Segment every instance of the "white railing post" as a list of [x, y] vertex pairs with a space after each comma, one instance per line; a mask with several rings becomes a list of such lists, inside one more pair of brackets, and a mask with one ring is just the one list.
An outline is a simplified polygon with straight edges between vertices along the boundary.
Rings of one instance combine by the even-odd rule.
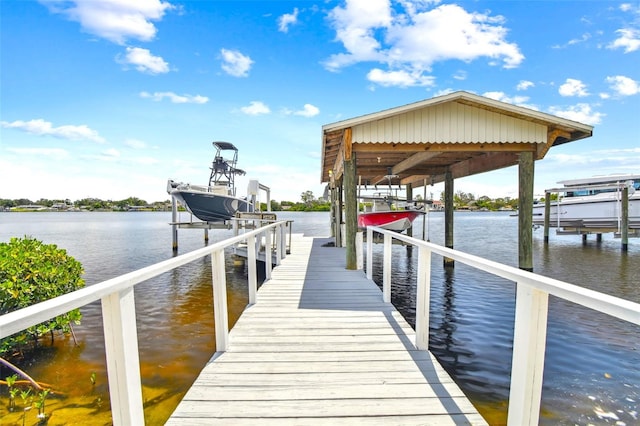
[[372, 273], [373, 267], [373, 255], [372, 251], [373, 245], [373, 231], [371, 227], [367, 227], [367, 242], [366, 265], [366, 277], [371, 280], [374, 278]]
[[280, 253], [279, 254], [281, 259], [284, 259], [286, 256], [286, 245], [287, 247], [286, 238], [286, 228], [285, 223], [281, 223], [278, 227], [281, 237]]
[[548, 293], [522, 283], [517, 283], [512, 361], [511, 380], [507, 424], [512, 426], [538, 425], [542, 390], [548, 311]]
[[264, 234], [265, 236], [265, 281], [271, 279], [272, 265], [272, 261], [271, 238], [271, 228], [265, 230]]
[[216, 345], [216, 352], [223, 352], [227, 350], [229, 337], [227, 303], [226, 274], [224, 249], [215, 250], [211, 255], [212, 278], [213, 292], [214, 318]]
[[417, 284], [416, 305], [415, 323], [416, 341], [416, 348], [419, 350], [428, 350], [429, 340], [429, 324], [430, 302], [430, 285], [431, 263], [431, 252], [427, 247], [419, 246], [418, 259]]
[[387, 303], [391, 303], [391, 266], [392, 238], [390, 234], [385, 232], [384, 235], [383, 262], [383, 302]]
[[252, 305], [256, 303], [257, 293], [257, 280], [256, 247], [256, 239], [255, 235], [250, 235], [247, 240], [247, 252], [248, 284], [248, 291], [249, 305]]
[[269, 232], [274, 232], [275, 244], [275, 262], [276, 266], [281, 264], [281, 254], [282, 236], [280, 232], [279, 231], [278, 227], [270, 227]]
[[355, 237], [356, 247], [356, 269], [358, 270], [362, 270], [363, 268], [363, 234], [361, 231], [356, 233], [356, 239]]
[[113, 425], [144, 425], [143, 405], [137, 336], [134, 294], [134, 289], [131, 287], [101, 298], [109, 390]]

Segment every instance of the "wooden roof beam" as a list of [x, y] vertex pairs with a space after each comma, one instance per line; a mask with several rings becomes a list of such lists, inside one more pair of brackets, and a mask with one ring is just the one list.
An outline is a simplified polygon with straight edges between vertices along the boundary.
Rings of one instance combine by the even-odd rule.
[[436, 143], [359, 143], [355, 142], [352, 146], [354, 152], [378, 153], [393, 152], [407, 152], [411, 153], [424, 152], [473, 152], [477, 153], [482, 152], [522, 152], [535, 151], [538, 144], [534, 143]]
[[518, 153], [514, 152], [492, 152], [456, 163], [450, 167], [454, 179], [494, 170], [511, 166], [518, 163]]
[[404, 171], [423, 163], [428, 160], [441, 154], [438, 152], [419, 152], [393, 166], [392, 171], [393, 174], [398, 174]]
[[536, 155], [536, 159], [541, 159], [545, 156], [548, 151], [554, 144], [557, 138], [561, 137], [570, 140], [573, 138], [570, 132], [559, 129], [558, 128], [548, 131], [547, 136], [547, 144], [538, 144]]

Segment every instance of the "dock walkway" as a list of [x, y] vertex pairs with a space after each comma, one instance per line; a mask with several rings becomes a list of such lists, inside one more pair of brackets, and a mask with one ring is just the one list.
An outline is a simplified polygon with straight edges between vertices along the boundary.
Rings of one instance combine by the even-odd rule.
[[407, 425], [434, 425], [487, 424], [459, 388], [429, 352], [415, 350], [415, 333], [393, 306], [383, 302], [381, 290], [360, 271], [345, 270], [345, 249], [325, 246], [329, 239], [293, 235], [291, 253], [272, 271], [272, 277], [259, 289], [256, 303], [245, 310], [229, 334], [229, 351], [216, 354], [206, 366], [168, 421], [167, 425], [205, 425], [213, 422], [238, 425], [398, 424]]

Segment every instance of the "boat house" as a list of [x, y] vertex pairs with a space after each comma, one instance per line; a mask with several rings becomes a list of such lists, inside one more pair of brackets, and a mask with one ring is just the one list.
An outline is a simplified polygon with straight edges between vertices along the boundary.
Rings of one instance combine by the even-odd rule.
[[[519, 212], [532, 212], [534, 161], [543, 158], [551, 147], [589, 137], [593, 130], [592, 126], [462, 91], [458, 91], [418, 102], [328, 124], [322, 126], [322, 159], [321, 182], [328, 183], [332, 193], [332, 231], [336, 239], [336, 245], [346, 245], [348, 269], [356, 269], [355, 238], [357, 231], [357, 186], [387, 183], [389, 176], [393, 177], [392, 184], [406, 185], [408, 198], [415, 188], [441, 182], [445, 183], [445, 245], [453, 249], [453, 209], [454, 179], [515, 165], [519, 166]], [[532, 270], [532, 235], [530, 214], [519, 214], [519, 267]], [[344, 236], [341, 231], [341, 224], [345, 225]]]

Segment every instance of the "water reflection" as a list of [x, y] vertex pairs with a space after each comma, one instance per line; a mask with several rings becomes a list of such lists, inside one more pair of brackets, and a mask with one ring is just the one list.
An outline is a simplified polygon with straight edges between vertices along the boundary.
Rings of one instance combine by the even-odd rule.
[[[614, 422], [613, 415], [626, 424], [638, 424], [637, 403], [640, 398], [640, 345], [638, 327], [552, 297], [550, 301], [549, 328], [543, 394], [543, 424], [580, 424]], [[515, 293], [514, 284], [457, 263], [455, 268], [442, 268], [442, 258], [434, 256], [431, 273], [430, 349], [491, 424], [504, 424], [510, 375]], [[210, 259], [203, 258], [141, 284], [135, 292], [146, 423], [162, 425], [215, 350]], [[175, 256], [171, 248], [170, 214], [64, 213], [0, 214], [0, 240], [5, 241], [11, 236], [31, 235], [64, 248], [84, 265], [87, 286]], [[47, 403], [53, 413], [50, 424], [110, 424], [110, 419], [100, 304], [95, 303], [83, 308], [83, 322], [75, 329], [80, 345], [76, 347], [71, 339], [57, 338], [53, 347], [45, 347], [23, 365], [31, 374], [65, 393]], [[534, 270], [538, 273], [640, 303], [640, 243], [633, 240], [628, 253], [620, 253], [620, 241], [605, 235], [600, 243], [591, 237], [583, 244], [579, 237], [551, 235], [551, 244], [543, 245], [541, 230], [534, 232]], [[517, 220], [498, 213], [456, 213], [454, 248], [517, 267]], [[417, 251], [393, 245], [392, 300], [412, 326], [415, 322]], [[230, 326], [234, 323], [248, 301], [246, 267], [234, 265], [232, 256], [226, 256]], [[282, 213], [278, 217], [295, 220], [293, 231], [324, 237], [329, 234], [329, 214]], [[180, 231], [179, 254], [204, 246], [202, 231]], [[443, 215], [434, 214], [429, 217], [429, 235], [432, 243], [443, 244]], [[374, 280], [381, 286], [382, 245], [373, 246]], [[2, 424], [21, 423], [17, 414], [8, 415], [0, 394]], [[227, 233], [210, 232], [211, 243], [227, 237]], [[90, 383], [91, 373], [96, 372], [96, 385]], [[415, 229], [423, 228], [419, 219]]]

